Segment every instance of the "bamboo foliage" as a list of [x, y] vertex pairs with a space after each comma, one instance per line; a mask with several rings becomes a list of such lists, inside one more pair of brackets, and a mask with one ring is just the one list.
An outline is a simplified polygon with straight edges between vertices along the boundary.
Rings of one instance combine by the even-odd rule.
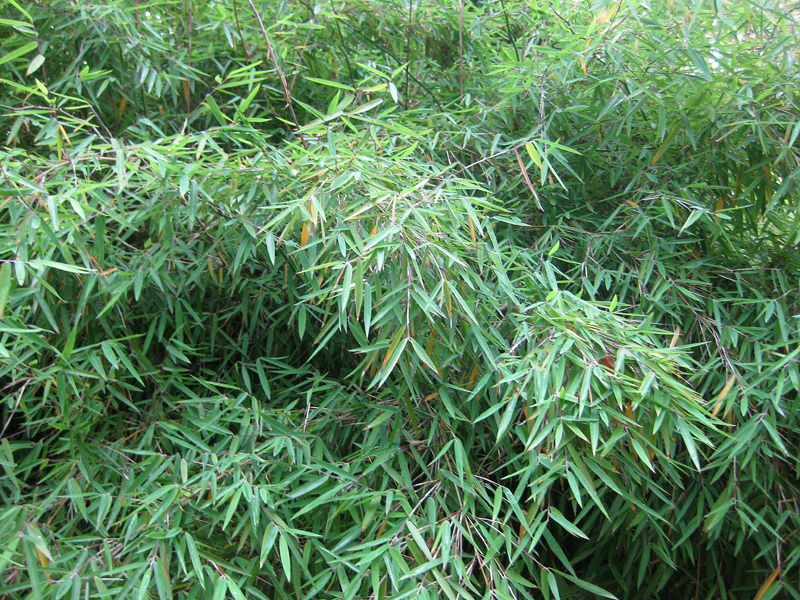
[[0, 562], [2, 597], [315, 598], [741, 598], [798, 597], [797, 505], [798, 277], [796, 34], [793, 14], [777, 3], [536, 3], [486, 0], [457, 9], [440, 2], [343, 1], [312, 6], [301, 2], [26, 2], [10, 0], [0, 7], [0, 124], [0, 384], [2, 391]]

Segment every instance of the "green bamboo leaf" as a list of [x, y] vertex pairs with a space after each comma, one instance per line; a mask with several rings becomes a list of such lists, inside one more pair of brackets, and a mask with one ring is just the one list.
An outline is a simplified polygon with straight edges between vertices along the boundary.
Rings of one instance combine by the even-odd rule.
[[222, 600], [226, 598], [226, 594], [228, 587], [229, 578], [225, 576], [221, 575], [217, 577], [215, 582], [212, 600]]
[[604, 589], [598, 586], [574, 576], [560, 571], [555, 571], [560, 575], [566, 579], [573, 582], [579, 587], [595, 595], [613, 600], [617, 600], [616, 596]]
[[503, 437], [505, 437], [511, 425], [518, 418], [517, 403], [517, 398], [512, 398], [506, 406], [506, 408], [497, 430], [497, 439], [498, 443]]
[[428, 560], [429, 561], [433, 561], [434, 559], [425, 541], [420, 532], [411, 520], [407, 520], [406, 523], [406, 527], [414, 540], [417, 546], [423, 553]]
[[32, 41], [6, 54], [0, 58], [0, 65], [10, 61], [14, 60], [19, 57], [32, 51], [38, 47], [38, 43], [36, 41]]
[[32, 59], [26, 71], [26, 76], [30, 76], [33, 73], [40, 68], [45, 61], [45, 57], [41, 54], [37, 54], [37, 56]]
[[544, 168], [543, 167], [540, 155], [535, 146], [533, 142], [529, 142], [525, 144], [526, 150], [536, 166], [540, 169]]
[[222, 525], [222, 529], [227, 529], [227, 528], [237, 509], [243, 492], [243, 487], [239, 487], [234, 493], [232, 497], [229, 502]]
[[40, 530], [32, 523], [28, 523], [26, 526], [26, 533], [28, 537], [33, 543], [38, 551], [47, 558], [50, 562], [54, 562], [53, 557]]
[[189, 532], [184, 533], [184, 538], [188, 551], [193, 569], [194, 569], [194, 576], [200, 583], [204, 590], [205, 588], [205, 578], [198, 550], [194, 539]]
[[165, 563], [163, 559], [158, 559], [153, 562], [152, 568], [157, 590], [160, 600], [172, 600], [172, 585], [171, 585]]
[[304, 496], [308, 494], [317, 488], [329, 481], [328, 475], [322, 475], [291, 491], [285, 497], [292, 499]]
[[62, 263], [45, 259], [37, 259], [29, 262], [30, 266], [38, 270], [42, 270], [45, 268], [51, 268], [66, 272], [81, 274], [92, 273], [89, 269], [69, 264]]
[[30, 540], [24, 539], [22, 542], [25, 561], [27, 568], [32, 597], [37, 600], [43, 599], [42, 588], [42, 575], [40, 574], [38, 558], [35, 552], [35, 546]]
[[293, 518], [295, 519], [307, 513], [314, 511], [318, 507], [331, 501], [332, 498], [353, 484], [348, 481], [339, 484], [326, 491], [310, 502], [304, 504], [302, 508], [294, 514]]
[[701, 467], [699, 455], [695, 442], [693, 433], [689, 429], [683, 421], [678, 421], [676, 424], [678, 431], [683, 439], [691, 459], [697, 470], [700, 471]]
[[85, 502], [84, 495], [77, 482], [74, 478], [70, 478], [67, 483], [68, 496], [73, 505], [77, 506], [79, 512], [85, 521], [91, 523]]
[[375, 99], [357, 107], [353, 109], [347, 113], [350, 117], [366, 112], [382, 104], [383, 100], [381, 99]]
[[692, 48], [687, 48], [687, 53], [695, 67], [699, 70], [703, 78], [707, 81], [712, 81], [713, 78], [709, 70], [708, 65], [702, 55]]
[[402, 326], [396, 332], [385, 354], [385, 358], [382, 366], [371, 383], [369, 387], [380, 387], [389, 377], [403, 352], [408, 341], [406, 334], [406, 327]]
[[551, 507], [549, 510], [549, 516], [556, 522], [573, 535], [586, 539], [590, 538], [576, 526], [563, 516], [563, 515], [556, 507]]
[[323, 79], [309, 76], [305, 76], [305, 79], [312, 82], [334, 88], [348, 91], [352, 92], [355, 91], [353, 87], [334, 80]]
[[281, 533], [279, 540], [279, 553], [284, 575], [288, 581], [291, 581], [291, 567], [292, 567], [286, 535], [285, 533]]
[[242, 591], [239, 587], [235, 580], [228, 576], [226, 582], [228, 590], [230, 591], [235, 600], [246, 600], [246, 598]]
[[654, 165], [664, 153], [672, 144], [675, 139], [681, 128], [680, 124], [675, 124], [670, 131], [666, 138], [659, 147], [656, 151], [651, 161], [651, 165]]
[[305, 306], [299, 304], [298, 308], [297, 321], [298, 337], [302, 342], [306, 328], [307, 318], [307, 312]]
[[161, 488], [158, 492], [151, 494], [145, 499], [144, 503], [154, 503], [163, 496], [163, 499], [155, 512], [151, 515], [151, 523], [160, 524], [162, 518], [172, 507], [180, 494], [180, 488], [176, 485], [169, 485]]
[[712, 530], [728, 513], [734, 502], [731, 494], [732, 490], [732, 486], [727, 486], [723, 492], [717, 499], [710, 509], [704, 520], [703, 527], [703, 531], [707, 532]]
[[238, 108], [239, 113], [244, 116], [249, 107], [253, 100], [256, 96], [261, 90], [261, 84], [259, 83], [252, 87], [253, 88], [245, 99], [243, 99]]
[[655, 471], [654, 467], [650, 461], [647, 451], [635, 437], [632, 437], [631, 440], [632, 444], [637, 455], [643, 463], [647, 466], [650, 471]]
[[547, 582], [550, 592], [552, 593], [555, 600], [560, 600], [560, 592], [557, 579], [555, 575], [552, 571], [548, 570], [546, 573]]
[[137, 595], [137, 600], [145, 600], [143, 599], [150, 596], [148, 592], [153, 572], [153, 568], [149, 568], [145, 570], [140, 583]]
[[437, 371], [436, 366], [428, 355], [425, 349], [413, 338], [409, 338], [409, 342], [410, 342], [413, 349], [422, 362], [430, 369], [435, 372]]
[[[3, 26], [11, 27], [19, 31], [29, 34], [33, 34], [35, 33], [31, 28], [30, 24], [20, 21], [9, 19], [0, 19], [0, 24], [5, 25]], [[14, 3], [18, 9], [19, 11], [19, 6]]]
[[387, 420], [392, 417], [397, 415], [394, 411], [383, 411], [364, 428], [366, 429], [370, 429], [379, 425]]
[[344, 269], [344, 272], [342, 286], [342, 290], [340, 296], [339, 306], [340, 312], [343, 317], [346, 317], [348, 305], [347, 305], [351, 288], [353, 275], [353, 269], [351, 264], [347, 263]]
[[0, 320], [2, 320], [4, 311], [10, 294], [12, 281], [11, 278], [11, 265], [5, 261], [0, 269]]
[[280, 531], [273, 523], [269, 523], [262, 538], [262, 542], [260, 554], [260, 561], [259, 565], [261, 566], [265, 563], [280, 532]]
[[215, 99], [210, 95], [208, 95], [205, 100], [205, 103], [208, 107], [220, 126], [225, 126], [229, 123], [221, 111]]

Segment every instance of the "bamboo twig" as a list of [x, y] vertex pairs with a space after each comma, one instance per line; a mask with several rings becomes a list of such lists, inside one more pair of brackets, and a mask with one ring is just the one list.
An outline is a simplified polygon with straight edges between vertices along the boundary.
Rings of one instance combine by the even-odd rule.
[[[258, 22], [267, 46], [268, 54], [278, 74], [284, 93], [284, 97], [286, 102], [286, 106], [289, 110], [293, 121], [298, 130], [301, 129], [294, 110], [290, 91], [285, 77], [279, 65], [276, 53], [275, 53], [262, 19], [253, 1], [254, 0], [248, 0]], [[301, 142], [304, 148], [307, 148], [307, 144], [302, 134], [298, 131]]]

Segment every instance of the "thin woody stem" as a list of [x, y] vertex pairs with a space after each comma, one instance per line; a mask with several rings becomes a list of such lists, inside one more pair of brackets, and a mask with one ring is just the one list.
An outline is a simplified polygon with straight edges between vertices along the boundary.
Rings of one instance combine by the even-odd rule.
[[[299, 123], [294, 111], [290, 90], [285, 77], [280, 67], [268, 34], [258, 11], [253, 0], [248, 0], [258, 22], [267, 46], [268, 53], [277, 71], [283, 90], [287, 108], [289, 109], [292, 119], [298, 130], [300, 129]], [[307, 148], [306, 142], [302, 134], [298, 132], [303, 147]]]

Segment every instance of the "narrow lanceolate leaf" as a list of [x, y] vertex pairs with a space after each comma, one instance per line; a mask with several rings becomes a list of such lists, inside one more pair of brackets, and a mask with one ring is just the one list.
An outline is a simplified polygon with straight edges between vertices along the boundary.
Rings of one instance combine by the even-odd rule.
[[678, 430], [685, 444], [692, 462], [698, 471], [701, 470], [700, 457], [696, 445], [694, 436], [687, 426], [682, 422], [678, 421]]
[[654, 165], [669, 148], [674, 141], [681, 128], [679, 124], [675, 124], [672, 128], [667, 136], [662, 143], [658, 148], [653, 156], [651, 160], [651, 165]]
[[42, 572], [39, 567], [39, 562], [36, 555], [34, 544], [28, 540], [23, 540], [23, 544], [25, 559], [27, 565], [29, 586], [33, 597], [37, 600], [43, 599], [43, 587], [46, 583]]
[[235, 600], [245, 600], [246, 597], [239, 586], [233, 578], [229, 577], [227, 580], [227, 587], [231, 594]]
[[187, 532], [184, 537], [189, 554], [192, 566], [194, 570], [194, 575], [200, 583], [203, 588], [205, 588], [205, 576], [197, 547], [193, 537]]
[[417, 546], [423, 553], [428, 560], [432, 562], [433, 557], [421, 533], [410, 519], [406, 524], [408, 530]]
[[342, 289], [340, 297], [340, 306], [339, 304], [340, 312], [344, 315], [347, 311], [348, 301], [352, 284], [353, 274], [353, 270], [352, 266], [349, 262], [345, 267], [342, 283]]
[[160, 600], [172, 600], [173, 596], [172, 591], [172, 586], [164, 559], [160, 558], [152, 564], [153, 572], [153, 578], [155, 579], [157, 592]]
[[4, 56], [0, 57], [0, 65], [9, 61], [11, 61], [32, 51], [37, 48], [37, 42], [33, 41], [5, 54]]
[[205, 102], [211, 112], [220, 126], [224, 126], [228, 124], [228, 122], [222, 113], [218, 105], [213, 96], [210, 95], [206, 97]]
[[39, 555], [40, 563], [42, 567], [47, 567], [49, 562], [53, 562], [53, 557], [45, 540], [44, 537], [38, 527], [32, 523], [28, 523], [26, 526], [26, 533], [28, 537], [34, 544]]
[[370, 387], [381, 386], [389, 377], [403, 352], [408, 341], [406, 334], [406, 327], [403, 326], [398, 329], [385, 353], [383, 362], [380, 369], [370, 385]]
[[721, 390], [716, 399], [716, 401], [712, 411], [712, 415], [716, 416], [722, 406], [722, 403], [725, 397], [728, 393], [736, 380], [736, 375], [732, 374], [728, 379], [722, 390]]
[[607, 598], [613, 600], [617, 600], [617, 596], [598, 586], [593, 584], [590, 582], [573, 576], [568, 573], [559, 572], [560, 575], [576, 584], [579, 587], [600, 597]]
[[583, 532], [575, 525], [568, 520], [557, 508], [553, 507], [550, 510], [549, 516], [557, 523], [563, 527], [571, 534], [585, 539], [589, 539], [587, 535]]
[[363, 261], [357, 260], [354, 281], [355, 315], [357, 319], [360, 316], [364, 298], [364, 278], [365, 274]]
[[11, 277], [11, 264], [5, 261], [0, 268], [0, 320], [2, 320], [5, 308], [10, 294], [12, 278]]
[[149, 596], [149, 591], [150, 583], [153, 573], [152, 568], [147, 568], [144, 573], [141, 579], [138, 587], [137, 600], [143, 600]]
[[708, 64], [702, 54], [692, 48], [688, 48], [687, 53], [695, 67], [702, 77], [710, 82], [713, 78], [709, 70]]
[[761, 600], [770, 589], [773, 584], [780, 574], [782, 569], [779, 567], [772, 572], [758, 591], [753, 600]]
[[285, 533], [281, 533], [279, 540], [279, 554], [284, 576], [286, 577], [287, 581], [291, 581], [292, 567], [288, 544], [287, 542]]
[[536, 148], [532, 142], [525, 143], [525, 148], [528, 154], [533, 161], [536, 166], [541, 169], [542, 165], [541, 159], [538, 152]]
[[40, 68], [45, 61], [45, 56], [41, 54], [37, 54], [30, 62], [26, 71], [26, 75], [29, 76]]

